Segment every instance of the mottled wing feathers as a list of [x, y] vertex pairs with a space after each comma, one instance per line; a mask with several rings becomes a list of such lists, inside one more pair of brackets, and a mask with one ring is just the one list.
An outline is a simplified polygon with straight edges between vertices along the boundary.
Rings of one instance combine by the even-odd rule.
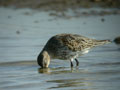
[[91, 48], [93, 45], [93, 40], [86, 37], [75, 34], [61, 34], [56, 36], [59, 37], [59, 38], [65, 46], [67, 46], [70, 50], [75, 51], [82, 51], [82, 50]]
[[60, 34], [53, 36], [47, 43], [45, 47], [49, 48], [49, 50], [53, 51], [51, 50], [57, 51], [58, 48], [61, 48], [66, 47], [71, 50], [74, 51], [80, 51], [92, 48], [93, 47], [105, 44], [106, 43], [111, 42], [108, 40], [97, 40], [88, 38], [80, 35], [74, 34]]

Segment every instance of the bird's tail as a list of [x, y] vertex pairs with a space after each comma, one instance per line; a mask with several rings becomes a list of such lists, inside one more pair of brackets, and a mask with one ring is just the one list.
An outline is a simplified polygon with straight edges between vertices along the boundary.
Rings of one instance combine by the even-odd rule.
[[118, 37], [116, 37], [113, 42], [119, 45], [120, 43], [120, 36]]
[[94, 44], [94, 46], [97, 46], [107, 44], [113, 42], [110, 40], [96, 40]]

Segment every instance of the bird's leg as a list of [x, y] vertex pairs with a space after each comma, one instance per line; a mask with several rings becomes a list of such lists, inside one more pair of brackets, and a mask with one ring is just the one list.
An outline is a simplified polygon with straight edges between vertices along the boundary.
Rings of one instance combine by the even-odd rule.
[[73, 63], [71, 61], [71, 67], [73, 67]]
[[79, 66], [79, 62], [75, 57], [76, 65], [77, 66]]
[[73, 59], [70, 60], [71, 65], [71, 69], [73, 66]]

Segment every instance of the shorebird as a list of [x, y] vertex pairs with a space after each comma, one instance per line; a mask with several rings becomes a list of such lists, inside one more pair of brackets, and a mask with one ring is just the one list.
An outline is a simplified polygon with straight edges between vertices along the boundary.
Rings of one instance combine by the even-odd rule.
[[79, 64], [79, 60], [78, 62], [77, 57], [78, 57], [85, 54], [89, 52], [90, 49], [96, 46], [97, 46], [109, 43], [112, 41], [108, 40], [97, 40], [88, 38], [80, 35], [74, 34], [59, 34], [57, 35], [56, 35], [50, 38], [46, 44], [43, 49], [38, 56], [37, 59], [38, 64], [42, 67], [40, 68], [47, 68], [49, 66], [50, 62], [51, 59], [55, 59], [70, 60], [70, 64], [72, 68], [73, 66], [73, 62], [75, 59], [76, 63], [76, 66], [80, 65]]

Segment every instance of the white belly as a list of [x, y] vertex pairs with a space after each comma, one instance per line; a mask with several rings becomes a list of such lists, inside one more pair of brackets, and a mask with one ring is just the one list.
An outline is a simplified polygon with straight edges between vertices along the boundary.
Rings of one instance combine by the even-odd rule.
[[80, 51], [74, 52], [70, 50], [62, 50], [59, 52], [59, 56], [58, 54], [56, 58], [66, 60], [74, 59], [85, 54], [89, 52], [89, 50]]

